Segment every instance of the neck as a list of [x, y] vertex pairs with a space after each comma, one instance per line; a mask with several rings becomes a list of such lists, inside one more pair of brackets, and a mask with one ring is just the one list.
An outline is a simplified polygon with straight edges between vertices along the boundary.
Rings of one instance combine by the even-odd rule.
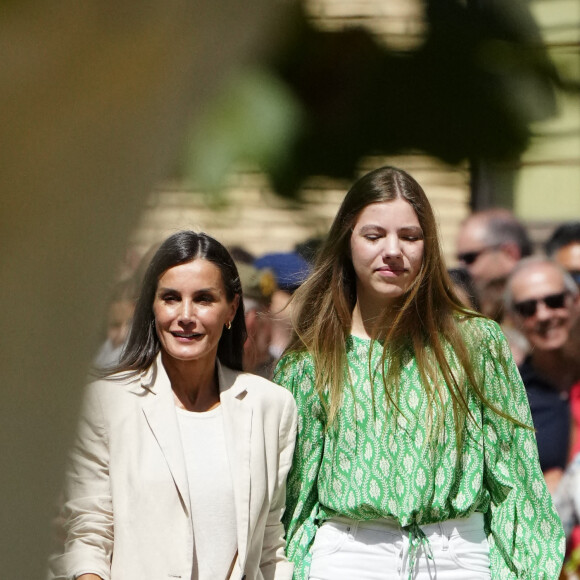
[[577, 378], [575, 372], [575, 361], [571, 360], [563, 350], [561, 349], [554, 351], [532, 351], [530, 356], [532, 365], [536, 371], [544, 377], [559, 390], [566, 391], [570, 388]]
[[213, 357], [208, 360], [192, 361], [180, 361], [172, 358], [162, 353], [162, 361], [170, 381], [176, 400], [177, 405], [187, 410], [197, 412], [205, 412], [219, 405], [219, 386], [217, 376], [216, 359]]
[[[384, 333], [382, 329], [377, 326], [385, 314], [385, 305], [372, 301], [362, 301], [358, 298], [352, 313], [351, 333], [355, 336], [363, 338], [372, 338], [373, 334], [377, 337], [381, 337]], [[390, 316], [388, 320], [390, 324]]]

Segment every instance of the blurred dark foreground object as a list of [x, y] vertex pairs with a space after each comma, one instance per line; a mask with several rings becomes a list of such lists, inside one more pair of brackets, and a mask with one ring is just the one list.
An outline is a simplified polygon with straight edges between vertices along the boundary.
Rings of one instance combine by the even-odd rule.
[[527, 3], [520, 0], [490, 0], [485, 2], [453, 0], [426, 0], [427, 35], [423, 44], [416, 50], [407, 52], [391, 51], [384, 47], [367, 31], [356, 28], [330, 32], [317, 30], [302, 14], [296, 20], [291, 40], [273, 63], [274, 69], [287, 84], [302, 107], [303, 123], [284, 162], [268, 169], [277, 192], [289, 196], [294, 195], [306, 177], [317, 174], [350, 179], [361, 157], [370, 154], [390, 155], [411, 150], [420, 150], [452, 164], [474, 159], [497, 161], [516, 158], [527, 148], [531, 134], [529, 123], [552, 116], [555, 111], [555, 90], [561, 83], [542, 43], [539, 31]]

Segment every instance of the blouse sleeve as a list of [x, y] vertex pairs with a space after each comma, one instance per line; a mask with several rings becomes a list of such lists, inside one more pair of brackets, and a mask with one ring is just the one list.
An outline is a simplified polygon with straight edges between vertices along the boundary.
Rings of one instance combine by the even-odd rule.
[[[551, 580], [558, 577], [564, 555], [565, 543], [562, 525], [553, 505], [540, 468], [536, 441], [533, 429], [521, 427], [502, 417], [488, 407], [484, 407], [483, 422], [485, 463], [484, 468], [484, 484], [490, 493], [491, 505], [485, 516], [486, 529], [489, 535], [492, 578]], [[506, 340], [497, 324], [488, 322], [486, 341], [482, 341], [482, 355], [480, 361], [486, 396], [494, 406], [526, 425], [533, 425], [525, 389]]]
[[286, 532], [287, 557], [294, 565], [294, 580], [308, 580], [311, 560], [310, 550], [317, 530], [316, 518], [319, 504], [317, 482], [324, 447], [324, 415], [319, 397], [315, 388], [311, 363], [304, 355], [290, 354], [282, 359], [276, 369], [274, 380], [289, 390], [294, 396], [297, 405], [298, 419], [297, 437], [292, 466], [289, 473], [287, 486], [286, 509], [283, 520]]

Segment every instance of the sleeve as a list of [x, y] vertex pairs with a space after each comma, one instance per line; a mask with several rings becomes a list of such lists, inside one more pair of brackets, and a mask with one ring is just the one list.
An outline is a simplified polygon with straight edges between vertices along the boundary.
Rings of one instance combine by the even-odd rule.
[[264, 580], [292, 580], [292, 567], [285, 556], [284, 528], [281, 519], [285, 509], [286, 501], [286, 479], [291, 466], [295, 443], [297, 423], [297, 415], [295, 401], [290, 397], [286, 397], [279, 430], [279, 460], [277, 486], [271, 502], [265, 528], [263, 547], [261, 556], [260, 567]]
[[319, 506], [317, 481], [323, 453], [324, 439], [324, 424], [322, 406], [314, 385], [312, 364], [303, 356], [290, 354], [283, 358], [277, 366], [274, 380], [292, 392], [297, 405], [298, 425], [295, 451], [287, 485], [286, 510], [283, 521], [286, 532], [286, 541], [287, 557], [294, 565], [294, 580], [308, 580], [311, 558], [310, 550], [317, 530], [316, 518]]
[[[484, 484], [490, 493], [491, 505], [485, 516], [486, 529], [489, 537], [492, 578], [552, 580], [558, 577], [564, 556], [565, 542], [562, 525], [554, 507], [540, 468], [536, 441], [533, 429], [522, 427], [499, 415], [488, 407], [484, 405], [483, 420], [485, 462], [484, 467]], [[482, 355], [480, 361], [486, 396], [492, 405], [526, 425], [533, 426], [525, 389], [506, 340], [497, 324], [489, 322], [488, 335], [482, 343]]]
[[96, 574], [104, 580], [110, 580], [111, 561], [113, 549], [113, 511], [109, 480], [109, 459], [108, 442], [102, 408], [98, 395], [98, 382], [87, 388], [76, 437], [72, 447], [65, 475], [65, 485], [62, 518], [65, 536], [63, 553], [51, 562], [54, 579], [70, 580], [86, 573]]

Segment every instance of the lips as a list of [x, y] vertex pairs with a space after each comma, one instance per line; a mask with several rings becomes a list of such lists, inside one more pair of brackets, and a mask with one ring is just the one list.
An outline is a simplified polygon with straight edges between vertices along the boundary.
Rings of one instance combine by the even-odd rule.
[[191, 340], [199, 337], [203, 335], [200, 333], [195, 333], [175, 332], [171, 332], [171, 335], [176, 338], [179, 339]]
[[387, 276], [397, 276], [402, 274], [405, 272], [405, 268], [388, 267], [381, 267], [376, 269], [376, 273], [377, 272], [382, 275]]

